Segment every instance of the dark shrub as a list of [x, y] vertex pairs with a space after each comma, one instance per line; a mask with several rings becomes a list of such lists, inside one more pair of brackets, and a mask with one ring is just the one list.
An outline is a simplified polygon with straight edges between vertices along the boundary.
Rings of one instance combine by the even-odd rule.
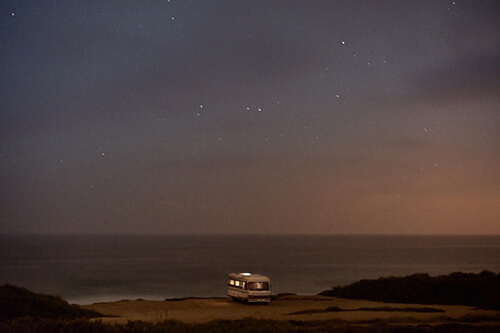
[[6, 284], [0, 287], [0, 321], [3, 321], [26, 316], [34, 317], [71, 319], [80, 318], [90, 318], [103, 316], [97, 312], [82, 309], [77, 306], [68, 304], [65, 300], [57, 296], [53, 296], [34, 293], [24, 288]]
[[435, 277], [431, 277], [427, 274], [416, 274], [404, 277], [386, 277], [373, 280], [363, 280], [344, 287], [339, 286], [321, 293], [321, 295], [355, 299], [364, 299], [377, 301], [403, 303], [430, 304], [463, 305], [475, 306], [487, 309], [500, 310], [500, 274], [495, 274], [486, 270], [478, 274], [459, 272]]

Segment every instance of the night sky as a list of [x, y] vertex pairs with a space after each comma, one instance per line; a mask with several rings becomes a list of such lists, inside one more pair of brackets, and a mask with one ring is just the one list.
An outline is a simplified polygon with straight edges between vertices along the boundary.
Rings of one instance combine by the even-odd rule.
[[0, 233], [168, 233], [447, 234], [500, 234], [500, 1], [463, 1], [181, 1], [28, 1], [8, 0], [0, 3]]

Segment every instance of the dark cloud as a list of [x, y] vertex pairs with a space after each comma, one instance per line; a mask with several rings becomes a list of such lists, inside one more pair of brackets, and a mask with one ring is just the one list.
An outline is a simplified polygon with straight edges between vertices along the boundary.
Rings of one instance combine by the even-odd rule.
[[420, 80], [418, 80], [416, 89], [422, 94], [428, 94], [437, 95], [441, 97], [446, 96], [457, 96], [455, 95], [469, 96], [477, 94], [492, 93], [498, 93], [500, 90], [500, 60], [500, 48], [493, 54], [470, 55], [461, 59], [453, 61], [439, 67], [429, 69], [429, 71], [423, 74]]

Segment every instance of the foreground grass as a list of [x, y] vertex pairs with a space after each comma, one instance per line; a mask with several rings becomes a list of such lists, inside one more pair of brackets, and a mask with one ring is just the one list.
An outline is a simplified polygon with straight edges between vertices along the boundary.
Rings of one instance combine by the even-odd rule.
[[67, 333], [65, 332], [121, 333], [138, 332], [149, 333], [171, 332], [175, 333], [208, 332], [218, 333], [247, 332], [313, 332], [368, 333], [377, 332], [382, 333], [389, 332], [393, 333], [402, 332], [418, 333], [423, 332], [484, 332], [489, 333], [498, 332], [499, 326], [479, 326], [459, 324], [423, 325], [414, 326], [408, 325], [390, 325], [382, 323], [372, 324], [352, 324], [341, 321], [325, 321], [311, 322], [267, 320], [248, 318], [237, 320], [218, 320], [203, 324], [186, 324], [172, 319], [157, 323], [151, 323], [139, 321], [131, 321], [124, 325], [114, 324], [105, 324], [99, 321], [92, 321], [87, 319], [67, 320], [43, 318], [36, 318], [24, 317], [5, 322], [0, 322], [0, 331], [5, 333], [54, 332]]

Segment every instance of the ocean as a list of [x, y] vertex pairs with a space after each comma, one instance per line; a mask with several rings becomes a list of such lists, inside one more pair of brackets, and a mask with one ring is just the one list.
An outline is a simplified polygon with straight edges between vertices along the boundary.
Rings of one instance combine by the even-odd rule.
[[363, 279], [424, 273], [439, 275], [458, 271], [479, 273], [484, 270], [500, 273], [500, 236], [356, 236], [248, 235], [0, 235], [0, 284], [8, 283], [25, 287], [36, 292], [59, 295], [71, 303], [88, 304], [95, 302], [129, 299], [145, 299], [160, 300], [168, 298], [225, 296], [227, 274], [233, 272], [252, 272], [270, 276], [274, 294], [285, 292], [301, 294], [315, 294], [338, 285], [345, 285]]

